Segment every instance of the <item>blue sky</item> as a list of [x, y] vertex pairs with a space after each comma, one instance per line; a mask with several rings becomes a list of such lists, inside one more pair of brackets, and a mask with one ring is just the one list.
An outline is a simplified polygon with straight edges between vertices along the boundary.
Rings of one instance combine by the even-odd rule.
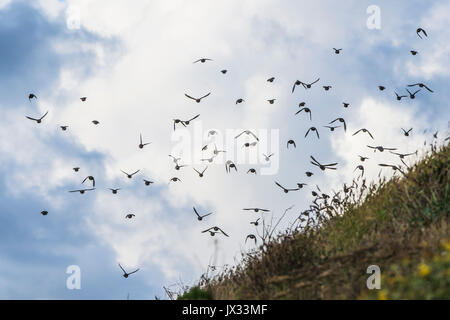
[[[350, 1], [345, 4], [262, 1], [192, 2], [136, 1], [132, 7], [125, 1], [0, 1], [0, 108], [3, 114], [0, 124], [0, 299], [124, 299], [129, 292], [131, 298], [144, 299], [164, 296], [162, 287], [178, 283], [192, 284], [214, 259], [216, 265], [233, 264], [242, 252], [254, 248], [244, 242], [246, 234], [256, 232], [248, 222], [258, 216], [243, 214], [242, 207], [268, 207], [276, 217], [294, 203], [291, 221], [312, 200], [308, 190], [286, 195], [274, 186], [274, 181], [291, 186], [306, 179], [303, 172], [313, 170], [308, 159], [311, 154], [325, 162], [339, 162], [339, 169], [332, 173], [316, 172], [308, 183], [332, 190], [353, 178], [358, 154], [370, 155], [374, 163], [365, 169], [369, 178], [378, 175], [377, 161], [395, 161], [392, 155], [374, 154], [365, 147], [369, 143], [397, 146], [401, 152], [415, 151], [437, 129], [441, 139], [448, 136], [449, 94], [446, 88], [450, 78], [449, 5], [444, 1], [436, 1], [431, 5], [417, 1], [380, 2], [381, 30], [369, 30], [366, 26], [368, 1]], [[238, 174], [225, 174], [224, 164], [232, 155], [243, 156], [244, 137], [234, 145], [222, 137], [243, 129], [251, 129], [263, 135], [253, 157], [272, 150], [277, 174], [250, 176], [245, 173], [250, 167], [261, 168], [265, 163], [238, 163]], [[204, 178], [199, 179], [191, 167], [204, 168], [192, 147], [210, 142], [228, 151], [208, 167]], [[433, 94], [422, 90], [414, 100], [395, 101], [394, 92], [404, 92], [405, 84], [423, 81], [434, 90]], [[67, 290], [65, 270], [70, 264], [81, 267], [81, 290]], [[98, 189], [85, 195], [71, 194], [66, 191], [82, 187], [81, 182], [87, 175], [95, 175]], [[346, 134], [341, 130], [331, 134], [321, 127], [339, 116], [345, 117], [349, 127]], [[232, 237], [213, 239], [199, 231], [214, 225], [221, 225]], [[202, 114], [190, 127], [173, 132], [172, 118], [186, 119], [197, 114]], [[75, 8], [79, 15], [80, 29], [69, 29], [66, 24], [68, 8]], [[313, 81], [318, 77], [322, 80], [308, 92], [299, 87], [291, 94], [294, 80]], [[293, 116], [302, 100], [313, 110], [313, 122], [305, 115]], [[377, 137], [375, 142], [350, 134], [365, 126]], [[192, 212], [192, 205], [204, 212], [214, 211], [207, 221], [198, 222]], [[127, 269], [142, 268], [139, 272], [124, 280], [117, 265], [120, 261]], [[187, 167], [177, 172], [168, 154], [180, 155]], [[275, 130], [279, 136], [268, 151], [264, 130]], [[306, 131], [312, 124], [319, 128], [321, 139], [303, 138]], [[40, 126], [26, 119], [26, 115], [34, 117], [48, 110], [49, 114]], [[210, 91], [211, 95], [199, 104], [185, 98], [184, 93], [200, 96]], [[430, 36], [422, 40], [414, 34], [418, 25], [427, 30]], [[137, 147], [140, 132], [151, 144], [140, 151]], [[413, 135], [408, 138], [402, 136], [400, 127], [414, 127]], [[222, 132], [216, 140], [208, 140], [207, 133], [211, 128]], [[142, 169], [131, 181], [119, 171], [132, 171]], [[191, 64], [203, 55], [214, 60], [204, 64]], [[293, 138], [298, 148], [286, 150], [286, 140]], [[181, 184], [168, 183], [173, 176], [182, 178]], [[142, 181], [146, 177], [156, 183], [147, 188]], [[120, 187], [119, 195], [112, 195], [108, 188]], [[130, 211], [137, 217], [129, 221], [123, 218]], [[344, 48], [340, 55], [333, 54], [332, 47]], [[334, 87], [326, 94], [321, 86], [330, 84]], [[38, 96], [37, 100], [27, 101], [30, 91]], [[68, 132], [61, 132], [58, 125], [69, 125]], [[237, 98], [245, 98], [243, 105], [234, 105]], [[352, 105], [348, 110], [341, 107], [344, 100]], [[277, 77], [272, 85], [265, 81], [271, 76]], [[383, 93], [376, 88], [381, 84], [388, 87]], [[277, 99], [273, 106], [265, 101], [271, 98]], [[50, 211], [47, 217], [39, 215], [42, 210]], [[419, 51], [417, 56], [410, 56], [411, 49]], [[74, 166], [81, 167], [79, 174], [72, 171]], [[89, 97], [84, 104], [78, 99], [83, 96]], [[97, 127], [90, 122], [95, 119], [101, 121]], [[225, 68], [229, 72], [223, 76], [219, 71]]]

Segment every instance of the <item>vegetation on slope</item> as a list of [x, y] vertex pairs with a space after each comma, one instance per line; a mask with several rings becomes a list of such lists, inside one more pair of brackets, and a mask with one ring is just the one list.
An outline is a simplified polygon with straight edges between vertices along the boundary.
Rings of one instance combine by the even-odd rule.
[[[193, 299], [197, 297], [219, 299], [450, 299], [449, 177], [449, 163], [450, 151], [448, 145], [437, 148], [432, 144], [430, 152], [420, 161], [410, 168], [403, 167], [389, 180], [382, 179], [377, 183], [366, 186], [363, 179], [354, 182], [353, 188], [341, 192], [314, 209], [301, 214], [296, 225], [273, 239], [265, 239], [258, 250], [244, 255], [241, 264], [211, 278], [205, 277], [191, 291], [187, 290], [180, 298]], [[369, 275], [366, 271], [369, 265], [379, 265], [382, 275], [381, 290], [369, 290], [365, 284]]]

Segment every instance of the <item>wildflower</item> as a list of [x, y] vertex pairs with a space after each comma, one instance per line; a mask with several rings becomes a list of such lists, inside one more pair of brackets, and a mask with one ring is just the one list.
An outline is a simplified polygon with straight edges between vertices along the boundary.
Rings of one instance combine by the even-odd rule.
[[431, 272], [431, 268], [426, 264], [425, 263], [421, 263], [419, 266], [419, 273], [421, 277], [426, 277]]

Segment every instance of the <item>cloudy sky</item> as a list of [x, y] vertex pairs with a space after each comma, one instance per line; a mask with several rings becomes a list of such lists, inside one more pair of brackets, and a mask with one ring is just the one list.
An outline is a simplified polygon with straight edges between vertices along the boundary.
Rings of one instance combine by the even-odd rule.
[[[272, 210], [262, 217], [280, 216], [287, 207], [294, 205], [287, 218], [292, 221], [312, 199], [310, 191], [317, 184], [327, 193], [357, 176], [358, 154], [371, 157], [364, 165], [368, 179], [379, 173], [378, 162], [398, 163], [398, 156], [370, 151], [366, 144], [394, 147], [403, 153], [416, 151], [438, 129], [440, 140], [448, 135], [450, 59], [450, 4], [445, 1], [413, 1], [379, 2], [379, 28], [369, 28], [367, 22], [373, 14], [369, 1], [248, 1], [132, 1], [81, 0], [67, 1], [45, 0], [36, 1], [0, 0], [0, 185], [0, 299], [126, 299], [151, 299], [165, 296], [162, 287], [178, 283], [193, 284], [211, 263], [221, 266], [239, 261], [240, 253], [255, 248], [244, 236], [256, 231], [249, 222], [262, 215], [243, 211], [244, 207], [260, 207]], [[425, 82], [435, 93], [422, 89], [415, 98], [396, 101], [394, 91], [404, 95], [406, 84]], [[66, 288], [67, 266], [78, 265], [81, 271], [81, 290], [70, 290]], [[322, 172], [308, 162], [311, 154], [323, 163], [338, 162], [338, 170]], [[82, 195], [67, 191], [90, 186], [80, 182], [90, 174], [96, 178], [96, 190]], [[243, 143], [255, 141], [249, 136], [233, 137], [244, 129], [250, 129], [261, 138], [255, 147], [243, 148]], [[308, 188], [285, 195], [273, 181], [293, 188], [297, 182], [308, 182]], [[332, 132], [322, 126], [339, 117], [346, 118], [347, 132], [341, 127]], [[201, 231], [215, 225], [222, 227], [231, 237], [211, 236]], [[309, 91], [300, 86], [292, 93], [294, 80], [309, 82], [321, 78]], [[173, 118], [185, 120], [200, 114], [188, 127], [173, 128]], [[117, 264], [141, 270], [124, 280]], [[302, 101], [312, 110], [312, 120], [304, 113], [294, 115]], [[215, 143], [221, 152], [211, 164], [199, 160], [210, 157]], [[191, 207], [195, 206], [203, 213], [215, 213], [198, 222]], [[185, 166], [177, 172], [169, 154], [180, 157]], [[237, 163], [238, 172], [225, 173], [226, 160]], [[351, 135], [364, 126], [374, 135], [374, 141], [366, 134]], [[201, 96], [212, 93], [199, 104], [183, 95]], [[320, 139], [311, 134], [303, 137], [310, 126], [318, 127]], [[24, 116], [38, 117], [49, 111], [40, 125]], [[415, 31], [420, 25], [429, 35], [421, 40]], [[139, 134], [151, 144], [139, 150]], [[209, 165], [202, 179], [191, 168], [201, 169]], [[131, 172], [142, 170], [130, 180], [120, 170]], [[403, 136], [401, 128], [414, 128], [410, 137]], [[294, 139], [298, 147], [286, 149], [287, 140]], [[191, 63], [201, 57], [214, 59], [205, 63]], [[261, 154], [274, 152], [268, 163]], [[156, 183], [146, 187], [142, 179], [150, 179]], [[122, 188], [115, 196], [107, 188]], [[133, 220], [124, 219], [128, 212], [136, 215]], [[32, 92], [39, 98], [28, 101], [28, 94]], [[171, 177], [181, 178], [181, 182], [169, 183]], [[208, 131], [215, 129], [219, 134], [208, 137]], [[312, 171], [315, 175], [307, 179], [304, 171]], [[256, 168], [256, 175], [246, 173], [249, 168]], [[344, 48], [338, 56], [331, 48]], [[329, 91], [323, 91], [324, 84], [333, 86]], [[342, 102], [350, 102], [350, 108], [343, 108]], [[420, 52], [412, 57], [410, 49]], [[59, 125], [70, 126], [62, 132]], [[275, 76], [273, 84], [265, 81]], [[245, 101], [236, 105], [238, 97]], [[379, 92], [378, 85], [387, 89]]]

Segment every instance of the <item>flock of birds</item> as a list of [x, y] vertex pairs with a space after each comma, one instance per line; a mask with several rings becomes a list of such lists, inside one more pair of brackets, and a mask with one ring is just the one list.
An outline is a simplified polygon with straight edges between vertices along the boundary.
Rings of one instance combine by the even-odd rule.
[[[313, 204], [307, 212], [319, 212], [330, 207], [329, 198], [332, 204], [341, 202], [338, 192], [333, 197], [321, 192], [320, 188], [316, 185], [317, 191], [313, 190], [311, 194], [315, 197]], [[433, 94], [433, 90], [423, 83], [408, 84], [406, 90], [407, 94], [401, 95], [394, 91], [395, 97], [398, 101], [405, 98], [415, 99], [416, 95], [423, 89]], [[376, 152], [382, 152], [387, 151], [399, 157], [405, 166], [404, 158], [418, 153], [402, 153], [396, 152], [397, 148], [370, 144], [366, 146]], [[96, 181], [94, 176], [88, 174], [80, 184], [87, 187], [71, 190], [68, 192], [83, 194], [96, 189]], [[242, 145], [242, 149], [256, 146], [259, 141], [258, 136], [249, 130], [244, 130], [234, 138], [237, 139], [244, 135], [251, 139]], [[324, 127], [331, 131], [341, 128], [346, 132], [347, 124], [345, 118], [339, 117], [328, 122]], [[311, 164], [322, 171], [329, 170], [337, 170], [338, 163], [322, 163], [311, 155]], [[310, 82], [295, 80], [291, 90], [292, 94], [299, 87], [308, 90], [320, 81], [320, 77]], [[297, 191], [308, 185], [305, 183], [298, 183], [292, 187], [284, 186], [275, 180], [275, 185], [285, 193]], [[220, 235], [230, 237], [220, 226], [212, 226], [200, 232], [213, 236]], [[188, 120], [173, 119], [173, 131], [179, 126], [187, 127], [195, 120], [199, 118], [201, 114], [198, 114]], [[299, 110], [294, 114], [297, 115], [304, 113], [308, 115], [310, 121], [312, 121], [312, 110], [303, 102], [299, 102]], [[304, 135], [305, 139], [310, 136], [320, 138], [318, 127], [310, 126]], [[215, 157], [227, 150], [218, 150], [215, 144], [211, 157], [200, 160], [207, 163], [213, 163]], [[201, 213], [193, 206], [194, 214], [198, 221], [203, 221], [214, 212]], [[175, 166], [175, 170], [179, 171], [188, 165], [181, 164], [181, 158], [169, 155]], [[372, 141], [376, 140], [368, 128], [361, 128], [355, 131], [352, 135], [366, 134]], [[210, 92], [199, 97], [195, 97], [189, 94], [185, 93], [186, 98], [200, 103], [212, 94]], [[233, 161], [229, 160], [225, 162], [225, 172], [238, 171], [237, 166]], [[388, 167], [396, 171], [403, 172], [401, 166], [391, 164], [379, 163], [379, 167]], [[152, 143], [144, 140], [140, 133], [137, 148], [142, 149]], [[258, 213], [269, 212], [269, 209], [253, 207], [242, 210]], [[48, 114], [48, 111], [38, 118], [27, 116], [25, 117], [40, 124]], [[202, 169], [192, 168], [200, 178], [204, 177], [208, 166]], [[130, 173], [122, 170], [121, 172], [130, 180], [141, 171], [139, 170]], [[128, 272], [119, 264], [120, 268], [123, 272], [123, 277], [127, 278], [132, 274], [136, 273], [139, 269]], [[419, 28], [415, 31], [421, 39], [428, 36], [425, 30]], [[247, 234], [245, 241], [251, 240], [257, 243], [257, 236], [253, 234]], [[291, 147], [296, 148], [296, 142], [291, 139], [286, 142], [287, 150]], [[354, 169], [360, 171], [360, 177], [364, 176], [364, 164], [360, 164]], [[206, 63], [213, 60], [209, 58], [200, 58], [192, 63]], [[404, 136], [409, 137], [413, 128], [401, 129]], [[171, 177], [168, 184], [182, 181], [179, 177]], [[269, 162], [274, 153], [263, 154], [265, 161]], [[143, 182], [145, 186], [149, 186], [155, 182], [144, 178]], [[249, 222], [256, 227], [260, 224], [260, 218]], [[370, 159], [365, 156], [357, 155], [362, 163]], [[28, 97], [29, 101], [39, 98], [31, 92]], [[344, 194], [356, 186], [349, 186], [344, 185]], [[127, 212], [124, 219], [133, 219], [135, 215]], [[332, 85], [323, 85], [322, 87], [326, 92], [332, 89]], [[332, 48], [335, 54], [340, 54], [343, 48]], [[120, 188], [108, 188], [113, 194], [117, 194]], [[246, 102], [242, 97], [235, 101], [236, 105]], [[248, 174], [257, 174], [256, 169], [252, 168], [247, 171]], [[207, 136], [214, 136], [218, 131], [210, 130]], [[343, 108], [350, 108], [350, 103], [342, 102]], [[275, 77], [269, 77], [266, 82], [272, 83], [275, 81]], [[382, 91], [387, 90], [385, 86], [379, 84], [378, 89]], [[66, 131], [69, 127], [65, 125], [60, 125], [61, 130]], [[276, 98], [266, 100], [271, 104], [275, 104]], [[211, 147], [208, 143], [201, 149], [204, 151]], [[314, 172], [306, 171], [306, 176], [311, 177]], [[410, 50], [413, 57], [419, 53], [414, 50]], [[95, 126], [101, 123], [97, 120], [91, 120]], [[81, 102], [86, 102], [87, 97], [80, 97]], [[74, 167], [73, 172], [79, 172], [80, 167]], [[48, 215], [48, 211], [42, 210], [41, 215]], [[228, 70], [224, 69], [220, 73], [226, 74]], [[411, 88], [418, 88], [417, 91]]]

